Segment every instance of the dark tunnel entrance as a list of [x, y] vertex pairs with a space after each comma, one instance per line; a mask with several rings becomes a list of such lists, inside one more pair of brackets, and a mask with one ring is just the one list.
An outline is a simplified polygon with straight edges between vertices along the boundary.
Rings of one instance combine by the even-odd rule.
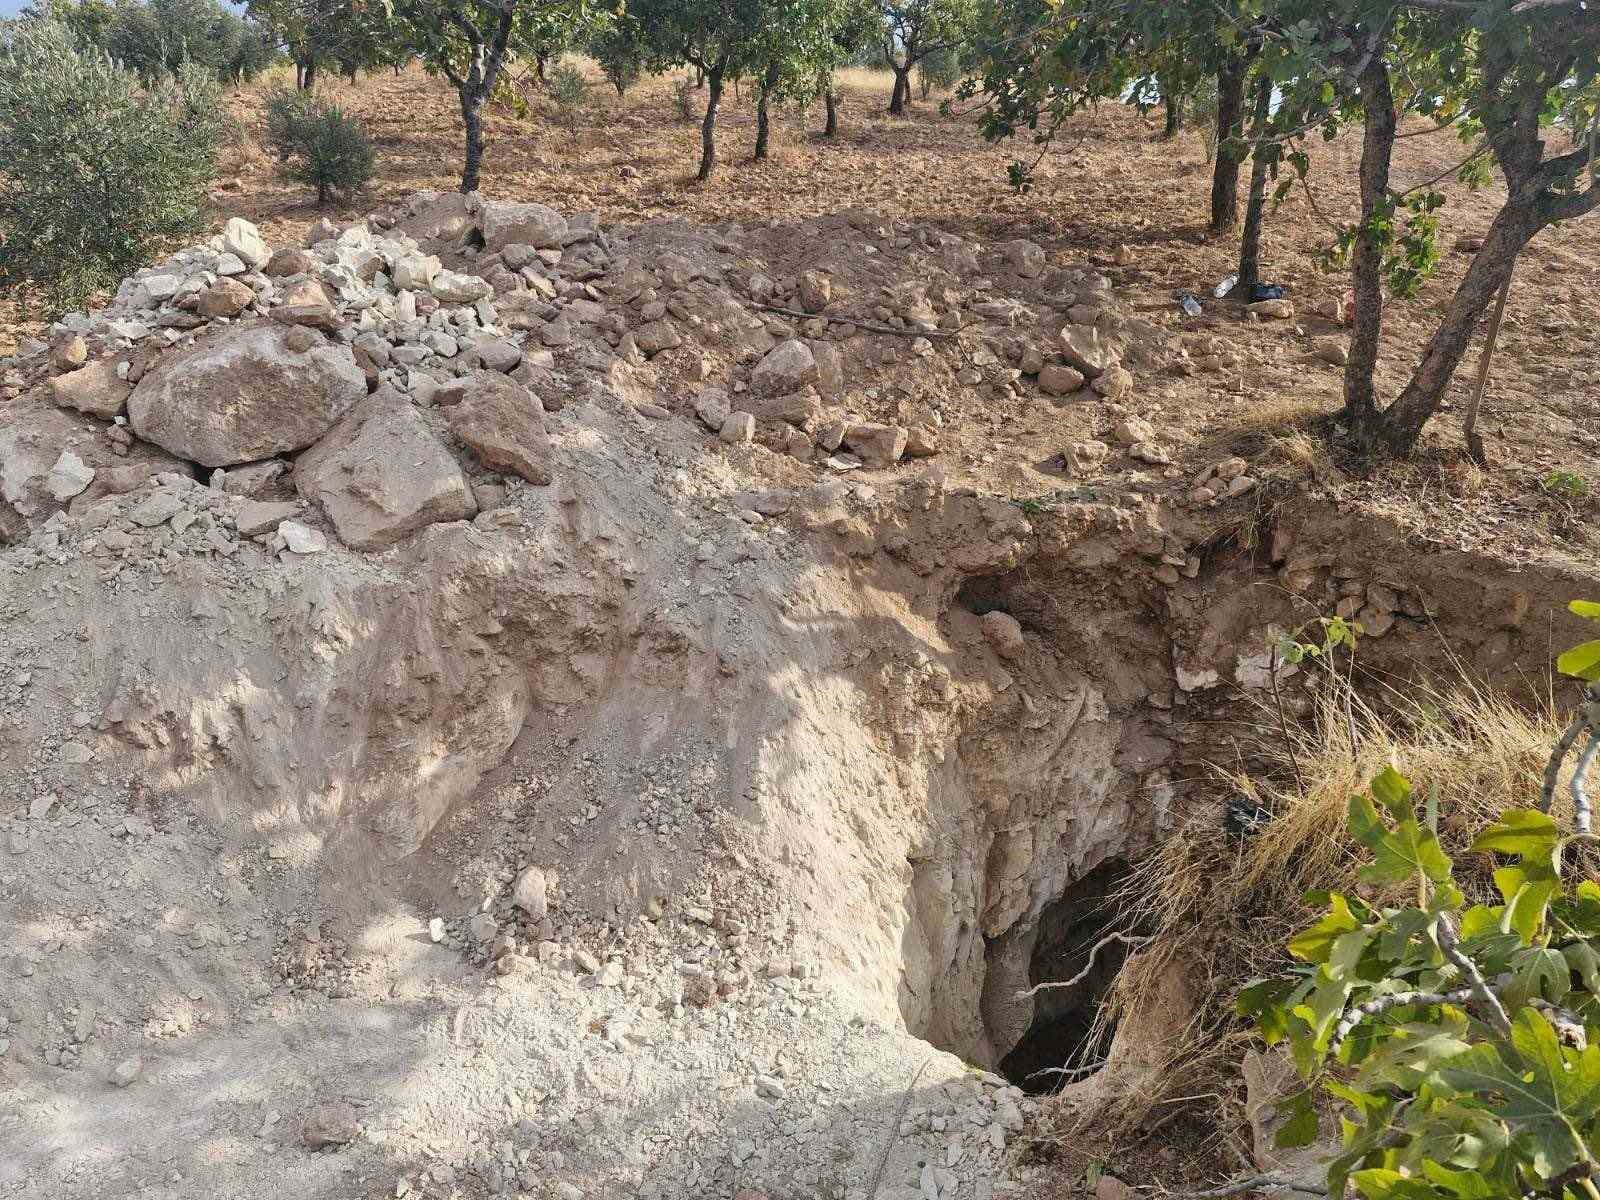
[[1113, 1030], [1108, 1024], [1096, 1029], [1098, 1010], [1128, 955], [1127, 944], [1115, 941], [1102, 947], [1089, 968], [1090, 950], [1116, 926], [1113, 895], [1127, 877], [1128, 867], [1120, 860], [1109, 860], [1072, 884], [1067, 893], [1040, 913], [1038, 938], [1030, 962], [1030, 986], [1084, 977], [1071, 987], [1049, 988], [1036, 994], [1034, 1017], [1027, 1032], [999, 1064], [999, 1072], [1030, 1094], [1051, 1093], [1076, 1078], [1088, 1075], [1107, 1053]]

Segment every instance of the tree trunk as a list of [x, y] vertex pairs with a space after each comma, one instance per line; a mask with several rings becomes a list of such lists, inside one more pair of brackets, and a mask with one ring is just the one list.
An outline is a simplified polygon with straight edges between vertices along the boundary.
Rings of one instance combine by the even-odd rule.
[[895, 80], [888, 109], [890, 115], [900, 116], [905, 114], [910, 97], [910, 65], [902, 66], [891, 62], [891, 67], [894, 72]]
[[1212, 192], [1211, 231], [1218, 234], [1232, 228], [1238, 223], [1238, 175], [1245, 156], [1243, 136], [1247, 59], [1234, 56], [1218, 74], [1217, 144]]
[[317, 62], [315, 58], [307, 58], [297, 62], [296, 72], [297, 76], [297, 87], [301, 90], [310, 91], [314, 89], [317, 70]]
[[481, 115], [480, 109], [484, 94], [483, 88], [470, 84], [457, 88], [465, 129], [465, 161], [460, 191], [464, 194], [477, 191], [479, 186], [479, 176], [483, 147]]
[[1396, 134], [1396, 117], [1389, 70], [1381, 54], [1374, 54], [1360, 79], [1361, 100], [1365, 125], [1360, 173], [1361, 225], [1355, 238], [1352, 271], [1355, 306], [1355, 327], [1349, 348], [1345, 376], [1345, 414], [1360, 445], [1370, 447], [1376, 413], [1375, 376], [1382, 322], [1381, 243], [1367, 231], [1381, 206], [1387, 204], [1391, 161]]
[[775, 85], [777, 71], [770, 67], [760, 89], [757, 107], [757, 133], [753, 157], [755, 161], [764, 161], [768, 156], [770, 131], [769, 110], [769, 96], [771, 88]]
[[1271, 115], [1272, 79], [1264, 70], [1257, 84], [1257, 95], [1251, 130], [1254, 147], [1250, 190], [1243, 231], [1235, 294], [1248, 301], [1249, 289], [1260, 282], [1260, 247], [1269, 172], [1273, 154], [1266, 141]]
[[1162, 97], [1165, 113], [1165, 120], [1162, 137], [1165, 141], [1175, 138], [1181, 130], [1182, 119], [1180, 98], [1168, 88], [1163, 87]]
[[835, 137], [838, 130], [838, 97], [830, 79], [829, 84], [824, 93], [824, 99], [826, 116], [825, 127], [823, 133], [825, 137]]
[[715, 150], [715, 124], [723, 89], [723, 66], [714, 67], [707, 73], [708, 97], [701, 130], [702, 152], [697, 178], [701, 182], [709, 180], [714, 169], [716, 157]]
[[549, 51], [536, 51], [535, 58], [536, 75], [538, 82], [542, 85], [547, 82], [546, 73], [549, 56]]
[[1428, 419], [1437, 411], [1446, 390], [1470, 345], [1474, 333], [1487, 308], [1513, 272], [1518, 256], [1542, 225], [1531, 205], [1507, 205], [1496, 217], [1481, 249], [1453, 296], [1443, 322], [1430, 341], [1418, 367], [1400, 396], [1376, 419], [1377, 435], [1389, 452], [1401, 457], [1411, 453]]
[[695, 76], [693, 87], [697, 90], [701, 88], [705, 85], [706, 75], [704, 68], [697, 66]]

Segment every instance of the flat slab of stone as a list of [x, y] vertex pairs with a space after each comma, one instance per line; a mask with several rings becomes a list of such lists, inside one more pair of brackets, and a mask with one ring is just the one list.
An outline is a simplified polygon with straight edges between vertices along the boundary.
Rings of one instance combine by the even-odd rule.
[[511, 472], [540, 487], [551, 483], [551, 450], [540, 399], [525, 387], [496, 372], [479, 369], [435, 392], [435, 401], [442, 407], [452, 432], [490, 469]]
[[296, 461], [294, 477], [299, 495], [325, 510], [343, 542], [355, 550], [383, 550], [429, 524], [471, 518], [478, 510], [467, 480], [453, 457], [429, 430], [411, 403], [391, 389], [383, 389], [360, 402], [323, 438]]

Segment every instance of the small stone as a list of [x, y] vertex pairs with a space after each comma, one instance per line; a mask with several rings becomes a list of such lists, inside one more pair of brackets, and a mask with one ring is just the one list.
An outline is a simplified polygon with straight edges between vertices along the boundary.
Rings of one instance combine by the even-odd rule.
[[719, 431], [719, 439], [728, 445], [747, 444], [753, 441], [755, 426], [755, 416], [747, 411], [739, 410], [730, 413], [723, 423]]
[[800, 275], [797, 288], [802, 308], [809, 313], [821, 313], [833, 297], [831, 280], [827, 274], [814, 270], [807, 270]]
[[436, 298], [447, 303], [460, 304], [469, 304], [481, 299], [489, 298], [494, 295], [494, 289], [488, 282], [476, 276], [440, 269], [429, 282], [428, 288]]
[[287, 549], [294, 554], [308, 555], [322, 552], [327, 549], [326, 537], [320, 532], [298, 521], [286, 520], [279, 523], [278, 532], [283, 538]]
[[493, 916], [487, 913], [477, 913], [469, 923], [469, 932], [474, 941], [481, 943], [492, 941], [498, 932], [498, 923]]
[[359, 1117], [351, 1105], [340, 1103], [328, 1103], [316, 1107], [309, 1114], [302, 1130], [303, 1140], [308, 1147], [315, 1149], [346, 1144], [355, 1139], [360, 1131]]
[[1109, 455], [1110, 448], [1107, 443], [1097, 440], [1089, 440], [1069, 444], [1063, 453], [1063, 459], [1066, 466], [1076, 474], [1086, 474], [1105, 463]]
[[53, 498], [63, 503], [83, 493], [95, 479], [96, 471], [86, 465], [76, 453], [69, 450], [61, 453], [49, 473], [46, 483], [47, 489]]
[[286, 247], [275, 251], [264, 267], [262, 272], [270, 278], [278, 278], [295, 275], [308, 274], [315, 268], [315, 260], [302, 249]]
[[1131, 1187], [1113, 1175], [1103, 1174], [1096, 1183], [1095, 1190], [1095, 1200], [1134, 1200], [1135, 1194]]
[[1247, 305], [1247, 311], [1263, 319], [1287, 320], [1294, 318], [1295, 312], [1292, 302], [1286, 299], [1270, 299]]
[[295, 503], [276, 503], [249, 501], [241, 507], [236, 518], [236, 527], [240, 537], [252, 537], [276, 530], [283, 521], [293, 518], [300, 512], [300, 506]]
[[536, 866], [530, 866], [519, 874], [512, 890], [512, 902], [536, 922], [544, 919], [548, 911], [547, 880], [544, 872]]
[[1348, 352], [1344, 342], [1334, 338], [1325, 338], [1317, 341], [1314, 350], [1316, 356], [1323, 361], [1336, 366], [1345, 366], [1348, 360]]
[[88, 347], [82, 336], [77, 334], [71, 334], [52, 344], [49, 355], [52, 368], [59, 372], [73, 371], [86, 364], [88, 357]]
[[984, 615], [980, 622], [985, 638], [1000, 657], [1009, 660], [1021, 659], [1026, 648], [1021, 625], [1012, 615], [996, 609]]
[[184, 506], [179, 496], [173, 491], [162, 489], [154, 492], [129, 512], [128, 519], [142, 528], [152, 528], [169, 520], [183, 510]]
[[110, 1082], [115, 1086], [120, 1088], [129, 1086], [139, 1077], [144, 1065], [141, 1057], [135, 1055], [121, 1060], [112, 1070], [110, 1076]]
[[200, 314], [208, 318], [235, 317], [254, 301], [255, 293], [247, 286], [236, 279], [223, 277], [200, 295], [197, 308]]
[[428, 922], [428, 931], [430, 939], [434, 944], [442, 944], [446, 936], [446, 926], [442, 918], [434, 917]]
[[1081, 372], [1069, 366], [1051, 363], [1042, 366], [1037, 376], [1040, 389], [1050, 395], [1066, 395], [1077, 391], [1084, 386], [1085, 378]]
[[755, 1079], [755, 1088], [757, 1095], [767, 1099], [782, 1100], [786, 1098], [787, 1094], [786, 1087], [779, 1079], [766, 1075], [757, 1075]]

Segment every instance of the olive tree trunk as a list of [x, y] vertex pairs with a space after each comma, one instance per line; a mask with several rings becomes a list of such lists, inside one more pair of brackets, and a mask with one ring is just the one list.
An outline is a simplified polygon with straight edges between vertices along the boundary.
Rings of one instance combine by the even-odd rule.
[[1257, 92], [1251, 132], [1254, 145], [1250, 189], [1242, 237], [1235, 292], [1242, 298], [1248, 299], [1249, 289], [1260, 282], [1260, 253], [1268, 179], [1275, 148], [1268, 143], [1271, 115], [1272, 77], [1263, 71], [1257, 85]]
[[1242, 57], [1233, 57], [1218, 73], [1218, 95], [1215, 160], [1212, 191], [1210, 230], [1219, 233], [1233, 228], [1239, 221], [1239, 171], [1246, 154], [1243, 137], [1247, 60]]
[[1388, 202], [1389, 180], [1397, 124], [1389, 68], [1381, 55], [1374, 53], [1360, 77], [1360, 96], [1365, 125], [1360, 171], [1361, 227], [1357, 230], [1352, 259], [1352, 278], [1355, 303], [1355, 319], [1345, 372], [1345, 415], [1359, 444], [1370, 445], [1376, 413], [1375, 375], [1382, 325], [1382, 244], [1371, 231], [1374, 218]]
[[838, 96], [830, 80], [828, 86], [824, 92], [824, 100], [826, 117], [823, 133], [824, 137], [833, 137], [837, 135], [838, 129]]
[[702, 182], [709, 180], [714, 170], [716, 160], [715, 139], [715, 127], [724, 85], [724, 66], [719, 64], [706, 70], [707, 102], [701, 129], [702, 154], [696, 179]]

